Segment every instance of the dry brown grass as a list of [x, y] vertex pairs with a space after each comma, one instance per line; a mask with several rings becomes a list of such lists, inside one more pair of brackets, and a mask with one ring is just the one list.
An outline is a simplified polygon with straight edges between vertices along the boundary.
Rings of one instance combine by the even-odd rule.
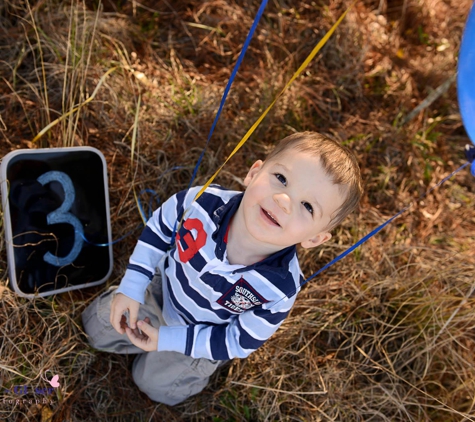
[[[215, 375], [206, 391], [174, 408], [152, 402], [135, 388], [129, 372], [133, 357], [103, 354], [89, 348], [79, 320], [82, 311], [105, 286], [30, 301], [17, 297], [9, 289], [4, 244], [1, 251], [0, 352], [0, 418], [9, 421], [404, 421], [475, 421], [475, 328], [473, 283], [475, 258], [474, 178], [465, 170], [417, 204], [384, 231], [304, 287], [290, 317], [270, 341], [246, 360], [235, 360]], [[137, 227], [141, 220], [132, 192], [153, 187], [162, 200], [187, 186], [215, 114], [223, 90], [258, 6], [258, 2], [214, 1], [104, 1], [100, 8], [97, 1], [5, 1], [0, 4], [0, 149], [2, 156], [12, 149], [80, 145], [92, 145], [103, 151], [108, 163], [113, 238], [118, 238]], [[359, 1], [320, 54], [274, 108], [256, 132], [216, 180], [229, 188], [242, 189], [240, 181], [253, 161], [262, 158], [275, 141], [296, 130], [318, 130], [346, 143], [358, 154], [367, 188], [359, 210], [336, 229], [332, 241], [315, 251], [301, 251], [302, 271], [308, 276], [463, 163], [462, 149], [467, 140], [460, 119], [454, 86], [406, 124], [403, 118], [454, 73], [461, 34], [471, 1], [467, 0], [367, 0]], [[195, 183], [202, 184], [216, 169], [349, 3], [331, 0], [314, 2], [270, 2], [237, 77]], [[40, 376], [46, 368], [60, 375], [61, 387], [50, 404], [3, 404], [13, 396], [2, 391], [15, 385], [46, 386]], [[136, 239], [134, 234], [114, 245], [115, 269], [107, 285], [118, 284]], [[57, 118], [58, 122], [34, 144], [31, 139]], [[136, 147], [132, 147], [133, 128], [137, 129]], [[84, 104], [99, 84], [94, 100]], [[131, 166], [131, 148], [136, 156]]]

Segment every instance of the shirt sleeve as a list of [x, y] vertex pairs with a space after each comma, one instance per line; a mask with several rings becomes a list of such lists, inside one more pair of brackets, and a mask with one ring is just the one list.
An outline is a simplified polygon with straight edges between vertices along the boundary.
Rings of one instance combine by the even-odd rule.
[[116, 292], [121, 293], [143, 304], [146, 289], [156, 272], [159, 261], [169, 248], [175, 222], [182, 218], [184, 199], [186, 195], [186, 191], [182, 191], [169, 198], [161, 207], [156, 210], [148, 221], [141, 235], [129, 260], [126, 271]]
[[285, 298], [267, 309], [260, 308], [255, 310], [248, 310], [231, 319], [227, 324], [217, 325], [193, 324], [182, 326], [160, 326], [159, 331], [158, 351], [176, 351], [195, 358], [206, 358], [212, 360], [226, 360], [236, 358], [245, 358], [265, 343], [277, 330], [288, 315], [295, 301], [295, 295], [290, 298]]

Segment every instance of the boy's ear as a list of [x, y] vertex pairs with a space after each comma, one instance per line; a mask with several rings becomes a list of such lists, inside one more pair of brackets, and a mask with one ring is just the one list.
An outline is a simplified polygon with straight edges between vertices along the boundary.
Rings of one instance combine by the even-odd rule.
[[257, 160], [251, 167], [243, 182], [246, 187], [247, 187], [256, 174], [258, 173], [264, 164], [262, 160]]
[[301, 245], [304, 248], [312, 248], [320, 245], [331, 239], [332, 235], [328, 232], [323, 232], [308, 240], [302, 242]]

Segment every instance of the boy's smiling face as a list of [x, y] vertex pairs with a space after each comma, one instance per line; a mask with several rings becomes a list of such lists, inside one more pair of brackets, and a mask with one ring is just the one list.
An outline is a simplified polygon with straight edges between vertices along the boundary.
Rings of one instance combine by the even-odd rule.
[[277, 251], [289, 246], [300, 243], [305, 248], [318, 246], [331, 238], [331, 234], [327, 231], [332, 215], [341, 207], [345, 198], [341, 191], [339, 186], [334, 184], [323, 168], [319, 157], [292, 148], [264, 163], [260, 160], [254, 163], [244, 181], [247, 188], [242, 199], [241, 208], [246, 233], [255, 245], [262, 245], [265, 249]]

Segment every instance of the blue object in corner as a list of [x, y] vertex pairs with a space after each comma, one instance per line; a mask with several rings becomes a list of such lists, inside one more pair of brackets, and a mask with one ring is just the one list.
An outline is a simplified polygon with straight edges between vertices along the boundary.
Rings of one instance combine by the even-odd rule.
[[[475, 7], [473, 4], [467, 20], [462, 38], [461, 46], [459, 55], [457, 81], [458, 100], [464, 126], [472, 143], [475, 145]], [[472, 162], [472, 174], [475, 174], [475, 167]]]

